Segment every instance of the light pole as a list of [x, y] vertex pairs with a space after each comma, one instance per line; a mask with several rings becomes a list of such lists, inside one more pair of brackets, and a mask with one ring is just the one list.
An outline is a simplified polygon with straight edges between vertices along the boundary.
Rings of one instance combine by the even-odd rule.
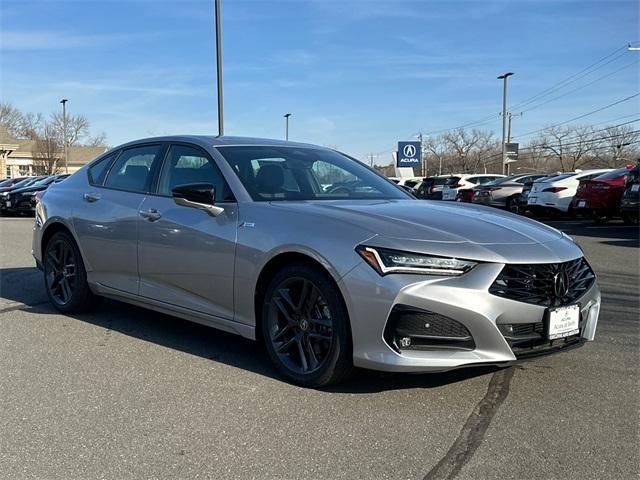
[[501, 148], [502, 156], [502, 172], [505, 176], [507, 171], [506, 154], [506, 147], [505, 143], [507, 132], [507, 80], [509, 76], [514, 74], [511, 72], [507, 72], [497, 77], [497, 79], [503, 79], [503, 98], [502, 121], [502, 144]]
[[215, 22], [216, 52], [217, 76], [217, 99], [218, 121], [218, 135], [223, 137], [224, 133], [223, 104], [222, 71], [221, 33], [220, 0], [215, 0]]
[[68, 174], [68, 158], [67, 135], [67, 127], [66, 104], [69, 100], [65, 98], [60, 101], [62, 105], [63, 111], [63, 141], [64, 155], [65, 173]]
[[289, 139], [289, 118], [292, 114], [290, 113], [288, 113], [284, 115], [285, 121], [285, 140], [288, 141]]

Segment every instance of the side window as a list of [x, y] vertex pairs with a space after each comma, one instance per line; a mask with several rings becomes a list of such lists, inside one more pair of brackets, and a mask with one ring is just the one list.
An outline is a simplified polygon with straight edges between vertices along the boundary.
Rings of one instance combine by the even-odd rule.
[[175, 186], [196, 183], [209, 183], [214, 185], [216, 194], [216, 201], [230, 201], [233, 197], [230, 190], [217, 166], [211, 158], [202, 151], [196, 148], [182, 145], [171, 145], [161, 172], [158, 184], [158, 193], [165, 195], [171, 195], [171, 191]]
[[124, 150], [113, 165], [108, 174], [104, 186], [137, 192], [144, 192], [151, 167], [154, 160], [161, 149], [161, 145], [150, 145], [146, 146], [135, 147]]
[[467, 182], [474, 184], [480, 184], [482, 180], [477, 177], [470, 177], [466, 179], [466, 183]]
[[115, 152], [109, 155], [108, 155], [92, 165], [88, 170], [88, 175], [89, 183], [93, 185], [102, 185], [107, 169], [111, 162], [116, 156], [118, 152]]

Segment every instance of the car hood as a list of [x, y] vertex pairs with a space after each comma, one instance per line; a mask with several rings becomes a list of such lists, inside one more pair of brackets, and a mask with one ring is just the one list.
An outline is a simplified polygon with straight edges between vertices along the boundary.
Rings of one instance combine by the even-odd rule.
[[582, 255], [581, 250], [558, 230], [526, 218], [492, 208], [470, 204], [448, 203], [434, 201], [404, 200], [362, 201], [351, 201], [273, 202], [277, 207], [335, 219], [358, 227], [372, 234], [369, 244], [418, 252], [490, 261], [521, 263], [531, 262], [546, 263], [570, 260]]

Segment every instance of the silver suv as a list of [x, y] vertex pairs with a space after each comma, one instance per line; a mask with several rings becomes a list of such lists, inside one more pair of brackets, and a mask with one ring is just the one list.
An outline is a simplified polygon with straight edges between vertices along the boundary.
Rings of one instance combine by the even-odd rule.
[[114, 148], [46, 192], [37, 206], [32, 253], [42, 269], [50, 302], [62, 312], [72, 313], [90, 309], [103, 296], [153, 309], [263, 342], [275, 366], [288, 379], [304, 386], [321, 387], [345, 378], [354, 366], [389, 371], [430, 372], [474, 365], [505, 365], [515, 360], [574, 347], [594, 338], [601, 301], [595, 277], [579, 246], [561, 232], [531, 220], [479, 206], [417, 201], [369, 167], [339, 152], [317, 146], [251, 138], [178, 136], [140, 140]]

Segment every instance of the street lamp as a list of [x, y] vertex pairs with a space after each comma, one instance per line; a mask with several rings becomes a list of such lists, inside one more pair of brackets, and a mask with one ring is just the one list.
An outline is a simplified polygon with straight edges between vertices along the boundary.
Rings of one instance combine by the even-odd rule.
[[508, 77], [513, 75], [513, 72], [508, 72], [498, 76], [497, 79], [503, 80], [503, 98], [502, 121], [502, 150], [501, 148], [502, 156], [502, 173], [506, 175], [507, 174], [506, 151], [506, 147], [505, 142], [507, 131], [507, 81]]
[[67, 127], [66, 104], [68, 99], [64, 98], [59, 102], [62, 104], [63, 112], [63, 141], [64, 155], [65, 173], [68, 174], [68, 159], [67, 136]]
[[221, 33], [220, 2], [222, 0], [215, 0], [215, 23], [216, 53], [217, 75], [217, 98], [218, 120], [218, 135], [223, 137], [224, 133], [223, 106], [222, 72]]
[[285, 140], [288, 141], [289, 137], [289, 118], [292, 114], [290, 113], [288, 113], [284, 115], [285, 121]]

